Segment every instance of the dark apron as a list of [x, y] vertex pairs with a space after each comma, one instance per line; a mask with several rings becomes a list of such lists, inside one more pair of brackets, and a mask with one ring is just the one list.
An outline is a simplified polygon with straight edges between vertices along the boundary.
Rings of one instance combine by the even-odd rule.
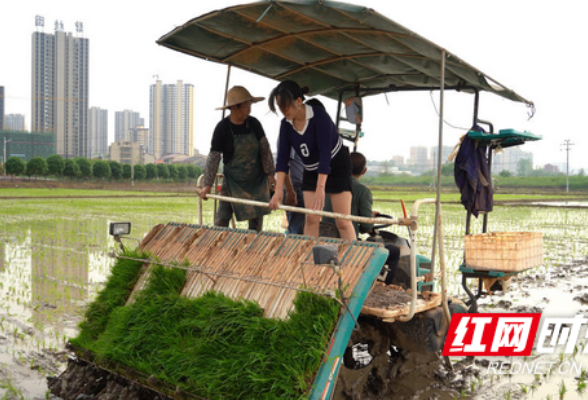
[[[269, 183], [261, 162], [259, 141], [254, 133], [250, 131], [249, 133], [241, 135], [232, 135], [234, 143], [234, 154], [230, 161], [224, 165], [224, 184], [230, 197], [239, 198], [269, 203]], [[272, 211], [268, 208], [235, 203], [231, 203], [233, 210], [238, 221], [250, 220], [270, 213]]]

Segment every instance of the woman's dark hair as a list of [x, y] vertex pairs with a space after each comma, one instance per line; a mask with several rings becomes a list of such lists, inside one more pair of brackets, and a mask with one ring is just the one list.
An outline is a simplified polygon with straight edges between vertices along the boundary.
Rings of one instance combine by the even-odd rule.
[[305, 99], [304, 94], [307, 94], [309, 91], [308, 87], [301, 87], [295, 82], [291, 80], [281, 82], [278, 86], [274, 88], [270, 94], [268, 101], [269, 107], [271, 111], [275, 113], [276, 111], [275, 105], [278, 101], [278, 96], [279, 98], [278, 108], [286, 109], [298, 98]]
[[326, 109], [323, 103], [319, 100], [315, 98], [311, 98], [304, 103], [306, 104], [315, 107], [319, 107], [323, 109], [323, 110], [327, 110]]

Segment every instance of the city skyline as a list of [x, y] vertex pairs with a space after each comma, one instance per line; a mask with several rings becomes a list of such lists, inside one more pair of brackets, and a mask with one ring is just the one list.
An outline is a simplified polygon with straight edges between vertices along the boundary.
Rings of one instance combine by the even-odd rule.
[[[526, 107], [486, 94], [481, 95], [480, 117], [493, 122], [498, 129], [510, 128], [542, 135], [545, 140], [525, 146], [525, 151], [534, 152], [537, 165], [565, 162], [566, 151], [559, 151], [564, 140], [569, 139], [575, 144], [570, 155], [572, 169], [586, 168], [586, 161], [579, 156], [587, 141], [568, 117], [582, 112], [581, 99], [586, 83], [543, 85], [544, 81], [558, 65], [550, 58], [543, 57], [545, 44], [557, 43], [563, 52], [570, 55], [570, 63], [582, 63], [584, 50], [579, 49], [579, 38], [585, 37], [587, 29], [580, 19], [580, 1], [572, 1], [564, 11], [561, 18], [562, 30], [544, 29], [552, 14], [551, 6], [524, 0], [514, 4], [503, 1], [488, 3], [451, 0], [444, 4], [427, 0], [425, 5], [367, 0], [352, 2], [370, 7], [447, 49], [535, 103], [538, 112], [529, 122]], [[135, 2], [80, 6], [70, 0], [45, 2], [33, 0], [25, 6], [15, 5], [9, 16], [0, 16], [0, 37], [11, 37], [1, 44], [12, 55], [10, 65], [0, 65], [0, 85], [6, 88], [6, 114], [18, 113], [30, 116], [26, 106], [31, 101], [26, 92], [27, 63], [22, 62], [30, 51], [30, 43], [23, 42], [21, 31], [30, 37], [36, 15], [45, 15], [46, 21], [63, 20], [66, 30], [73, 30], [75, 20], [84, 22], [84, 36], [92, 41], [90, 105], [113, 111], [131, 109], [146, 115], [149, 109], [148, 88], [158, 78], [167, 82], [181, 80], [194, 84], [195, 147], [203, 153], [208, 153], [212, 132], [222, 113], [213, 109], [222, 104], [227, 68], [223, 66], [184, 55], [157, 46], [154, 40], [188, 20], [211, 11], [243, 2], [219, 0], [212, 6], [201, 3], [173, 0], [166, 7], [155, 10]], [[408, 159], [410, 146], [437, 144], [438, 118], [435, 109], [439, 103], [438, 93], [394, 94], [365, 99], [365, 136], [357, 148], [373, 160], [391, 159], [397, 153]], [[445, 120], [459, 129], [444, 126], [444, 145], [453, 146], [471, 123], [471, 95], [446, 93]], [[243, 84], [256, 96], [267, 96], [276, 83], [233, 68], [229, 85]], [[266, 102], [253, 105], [252, 114], [262, 121], [271, 145], [275, 147], [280, 117], [268, 112]], [[510, 28], [505, 30], [471, 29], [462, 23], [480, 18]], [[324, 102], [331, 116], [336, 113], [335, 104], [328, 100]], [[110, 117], [109, 142], [114, 139], [114, 118]], [[424, 7], [431, 11], [424, 16], [420, 10]], [[124, 15], [136, 15], [133, 21]], [[120, 40], [123, 27], [125, 41]]]

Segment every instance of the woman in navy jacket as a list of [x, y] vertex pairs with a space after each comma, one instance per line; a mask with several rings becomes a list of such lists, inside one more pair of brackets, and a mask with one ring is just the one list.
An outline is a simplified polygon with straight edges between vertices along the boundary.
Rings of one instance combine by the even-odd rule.
[[[332, 120], [322, 107], [314, 105], [304, 104], [304, 90], [294, 81], [286, 81], [279, 84], [271, 93], [269, 99], [269, 108], [276, 113], [276, 103], [285, 118], [281, 121], [276, 167], [277, 175], [276, 189], [269, 206], [275, 210], [282, 201], [284, 180], [289, 169], [290, 148], [294, 149], [302, 159], [304, 170], [302, 188], [306, 207], [315, 210], [323, 210], [326, 195], [330, 196], [334, 212], [349, 215], [351, 204], [351, 163], [347, 147], [343, 146], [342, 141]], [[336, 223], [341, 236], [350, 242], [356, 239], [352, 221], [337, 219]], [[307, 214], [304, 234], [318, 238], [321, 217]]]

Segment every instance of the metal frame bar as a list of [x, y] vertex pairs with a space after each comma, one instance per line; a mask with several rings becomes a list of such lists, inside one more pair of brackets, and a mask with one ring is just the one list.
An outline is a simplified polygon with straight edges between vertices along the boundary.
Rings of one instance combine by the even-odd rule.
[[342, 359], [353, 330], [355, 326], [355, 321], [359, 315], [364, 301], [372, 287], [372, 284], [379, 273], [386, 260], [388, 251], [382, 248], [378, 248], [372, 258], [368, 267], [366, 268], [349, 299], [348, 312], [343, 313], [336, 327], [328, 348], [327, 353], [315, 378], [309, 398], [311, 400], [321, 400], [330, 399], [336, 384], [338, 373], [342, 363]]
[[[421, 87], [397, 87], [391, 84], [390, 86], [378, 88], [358, 88], [359, 93], [366, 96], [369, 95], [394, 92], [401, 92], [424, 91], [441, 90], [441, 86]], [[479, 90], [474, 87], [465, 85], [467, 86], [444, 86], [443, 90], [454, 90], [459, 92], [464, 91], [474, 91], [474, 99], [473, 122], [478, 121], [479, 94]], [[340, 119], [340, 111], [343, 97], [346, 92], [355, 92], [358, 90], [354, 88], [355, 89], [344, 89], [339, 91], [339, 96], [336, 126], [339, 127]]]

